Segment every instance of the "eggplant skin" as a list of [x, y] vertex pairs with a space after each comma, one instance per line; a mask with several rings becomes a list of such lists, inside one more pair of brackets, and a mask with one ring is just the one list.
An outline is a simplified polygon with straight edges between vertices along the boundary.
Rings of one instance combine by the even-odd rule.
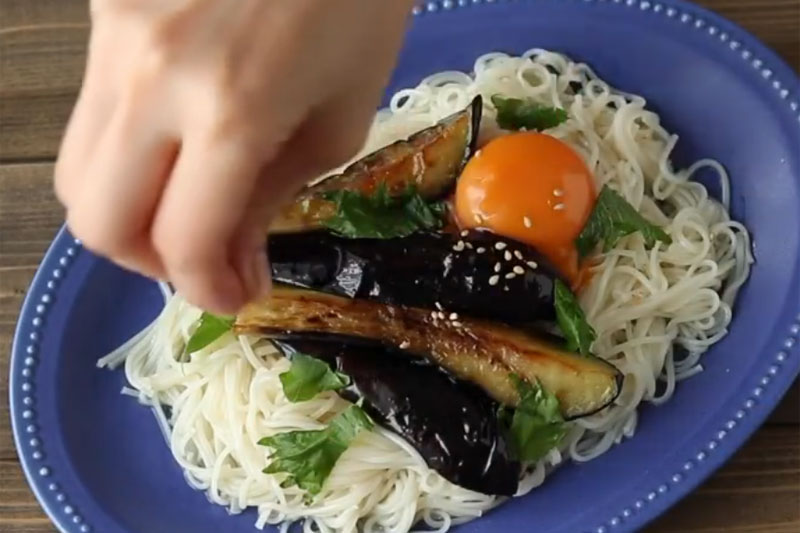
[[516, 493], [521, 469], [519, 462], [514, 459], [497, 420], [497, 404], [475, 385], [457, 380], [426, 360], [376, 342], [341, 342], [297, 338], [273, 343], [288, 357], [298, 352], [318, 358], [351, 378], [351, 385], [339, 394], [351, 401], [364, 400], [363, 408], [377, 421], [400, 435], [420, 453], [428, 465], [454, 484], [480, 493], [510, 496]]
[[[386, 304], [435, 309], [467, 316], [488, 318], [511, 324], [523, 325], [555, 318], [554, 295], [556, 271], [541, 254], [529, 246], [511, 241], [486, 231], [471, 231], [460, 235], [447, 233], [416, 233], [401, 239], [351, 239], [337, 236], [327, 232], [318, 231], [270, 236], [268, 244], [272, 278], [278, 282], [342, 296], [374, 300]], [[520, 273], [507, 280], [505, 275], [515, 270]], [[489, 282], [494, 275], [501, 281], [493, 285]], [[494, 267], [502, 264], [502, 271], [496, 275]], [[505, 253], [511, 254], [512, 260], [504, 260]], [[507, 247], [497, 250], [498, 242]]]
[[615, 400], [621, 389], [623, 376], [613, 365], [600, 359], [563, 351], [528, 333], [503, 325], [471, 318], [443, 319], [437, 312], [418, 308], [386, 305], [373, 301], [348, 298], [284, 286], [276, 286], [270, 297], [247, 305], [237, 315], [234, 328], [238, 333], [258, 333], [274, 339], [313, 334], [319, 339], [333, 339], [352, 336], [375, 340], [425, 357], [461, 379], [477, 384], [498, 402], [514, 407], [520, 398], [509, 375], [514, 373], [531, 382], [537, 380], [558, 398], [563, 416], [570, 419], [588, 415], [605, 407]]
[[467, 108], [444, 119], [435, 125], [420, 131], [406, 140], [396, 142], [358, 160], [345, 169], [343, 173], [329, 177], [303, 190], [290, 205], [283, 209], [269, 227], [269, 233], [295, 232], [321, 228], [323, 222], [336, 214], [335, 203], [322, 197], [324, 193], [339, 190], [350, 190], [371, 193], [380, 182], [385, 183], [390, 194], [399, 194], [413, 185], [423, 198], [430, 200], [441, 198], [451, 191], [466, 162], [473, 154], [476, 146], [482, 111], [482, 98], [477, 96]]

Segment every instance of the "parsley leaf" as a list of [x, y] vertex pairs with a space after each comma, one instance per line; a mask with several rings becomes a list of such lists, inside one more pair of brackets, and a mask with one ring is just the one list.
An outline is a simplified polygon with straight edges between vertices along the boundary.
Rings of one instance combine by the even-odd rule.
[[186, 346], [186, 352], [191, 353], [195, 352], [207, 346], [232, 329], [235, 320], [235, 316], [215, 315], [204, 311], [201, 316], [197, 327], [189, 339]]
[[336, 203], [337, 213], [332, 217], [323, 221], [323, 225], [344, 237], [353, 238], [377, 238], [384, 239], [407, 236], [416, 231], [436, 229], [442, 226], [442, 218], [445, 212], [445, 204], [441, 202], [428, 203], [417, 192], [415, 188], [410, 187], [395, 197], [390, 196], [386, 183], [380, 182], [372, 195], [346, 190], [330, 191], [324, 194], [325, 198]]
[[320, 430], [296, 431], [278, 434], [260, 439], [258, 444], [273, 448], [272, 461], [264, 470], [265, 473], [286, 473], [289, 475], [283, 485], [296, 485], [312, 494], [318, 494], [337, 461], [361, 430], [370, 430], [373, 426], [372, 421], [360, 407], [352, 405], [331, 420], [327, 428]]
[[324, 362], [308, 355], [296, 352], [292, 358], [291, 366], [289, 370], [280, 374], [279, 378], [282, 384], [284, 393], [290, 402], [299, 402], [309, 400], [322, 391], [340, 389], [349, 385], [350, 380], [347, 375], [332, 371], [330, 367]]
[[555, 306], [557, 322], [567, 341], [567, 349], [571, 351], [577, 351], [586, 356], [590, 355], [590, 348], [597, 334], [588, 322], [584, 313], [573, 293], [562, 281], [557, 279], [555, 283]]
[[506, 98], [495, 94], [490, 98], [497, 111], [496, 120], [501, 129], [514, 130], [524, 129], [540, 131], [555, 127], [567, 120], [568, 114], [564, 109], [539, 105], [530, 99]]
[[512, 414], [508, 408], [502, 408], [498, 413], [501, 424], [505, 426], [517, 459], [526, 463], [534, 462], [545, 456], [548, 452], [559, 444], [566, 433], [564, 420], [560, 412], [558, 399], [551, 393], [545, 390], [538, 382], [530, 384], [513, 373], [510, 377], [514, 383], [520, 396], [519, 404]]
[[581, 257], [585, 256], [593, 250], [599, 242], [603, 241], [603, 250], [608, 251], [614, 247], [621, 238], [638, 231], [643, 235], [647, 248], [654, 246], [656, 241], [661, 241], [667, 244], [672, 243], [671, 239], [664, 230], [648, 221], [640, 214], [618, 193], [606, 185], [602, 189], [587, 223], [576, 240], [576, 246]]

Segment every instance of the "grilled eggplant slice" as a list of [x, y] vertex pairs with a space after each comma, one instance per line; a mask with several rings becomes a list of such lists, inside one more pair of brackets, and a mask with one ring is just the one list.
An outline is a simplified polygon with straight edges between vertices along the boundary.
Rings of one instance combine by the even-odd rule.
[[420, 195], [431, 200], [444, 196], [451, 190], [466, 161], [471, 157], [476, 145], [482, 110], [482, 99], [478, 95], [467, 108], [444, 119], [437, 124], [415, 134], [406, 140], [396, 142], [353, 163], [340, 174], [332, 176], [314, 185], [308, 187], [297, 196], [294, 202], [285, 208], [271, 224], [270, 233], [302, 231], [321, 227], [322, 222], [335, 214], [335, 204], [322, 196], [326, 192], [340, 190], [371, 192], [379, 183], [385, 182], [390, 194], [397, 194], [414, 185]]
[[422, 355], [462, 379], [479, 385], [495, 399], [505, 405], [516, 406], [519, 398], [509, 374], [514, 373], [530, 381], [537, 380], [558, 397], [564, 418], [575, 418], [593, 413], [610, 404], [619, 395], [623, 375], [612, 365], [602, 360], [562, 351], [536, 337], [503, 325], [467, 318], [449, 321], [444, 313], [417, 308], [385, 305], [374, 301], [348, 298], [289, 287], [275, 287], [270, 298], [247, 305], [237, 316], [234, 327], [239, 332], [257, 332], [273, 338], [290, 338], [300, 336], [307, 338], [332, 339], [343, 336], [380, 340], [389, 345]]
[[430, 467], [455, 484], [481, 493], [511, 496], [517, 491], [521, 465], [513, 458], [497, 419], [497, 404], [475, 385], [456, 379], [429, 361], [373, 341], [356, 340], [348, 343], [301, 339], [275, 341], [276, 346], [288, 357], [297, 352], [317, 357], [351, 378], [351, 385], [339, 394], [352, 401], [364, 400], [363, 406], [371, 416], [400, 435], [420, 453]]
[[[268, 247], [273, 279], [279, 282], [352, 298], [366, 298], [387, 304], [445, 310], [469, 316], [491, 318], [511, 324], [522, 324], [554, 319], [554, 289], [557, 272], [535, 249], [521, 243], [516, 243], [484, 231], [473, 231], [459, 236], [447, 233], [417, 233], [401, 239], [349, 239], [321, 231], [270, 236]], [[508, 280], [505, 275], [513, 272], [520, 272]], [[501, 272], [495, 273], [494, 265], [501, 265]], [[492, 276], [496, 277], [497, 284], [492, 284]]]

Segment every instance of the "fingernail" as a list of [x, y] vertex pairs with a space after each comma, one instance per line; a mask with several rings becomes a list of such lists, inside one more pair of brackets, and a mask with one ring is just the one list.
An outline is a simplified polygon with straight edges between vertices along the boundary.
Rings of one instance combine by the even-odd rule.
[[245, 303], [241, 286], [235, 277], [220, 280], [219, 291], [216, 298], [217, 309], [215, 311], [227, 314], [235, 314]]

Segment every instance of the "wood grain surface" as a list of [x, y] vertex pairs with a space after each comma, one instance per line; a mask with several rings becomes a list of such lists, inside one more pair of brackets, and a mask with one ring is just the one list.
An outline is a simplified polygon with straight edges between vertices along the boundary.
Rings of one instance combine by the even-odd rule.
[[[7, 382], [9, 353], [18, 312], [28, 285], [47, 246], [63, 220], [63, 211], [54, 198], [51, 185], [52, 165], [62, 132], [79, 88], [89, 27], [87, 0], [0, 0], [0, 533], [51, 533], [56, 531], [43, 514], [26, 483], [18, 463], [10, 429]], [[797, 533], [800, 529], [800, 390], [796, 384], [770, 420], [731, 461], [691, 495], [646, 529], [652, 533]], [[777, 51], [795, 70], [800, 70], [800, 0], [707, 0], [699, 2], [744, 26]]]

